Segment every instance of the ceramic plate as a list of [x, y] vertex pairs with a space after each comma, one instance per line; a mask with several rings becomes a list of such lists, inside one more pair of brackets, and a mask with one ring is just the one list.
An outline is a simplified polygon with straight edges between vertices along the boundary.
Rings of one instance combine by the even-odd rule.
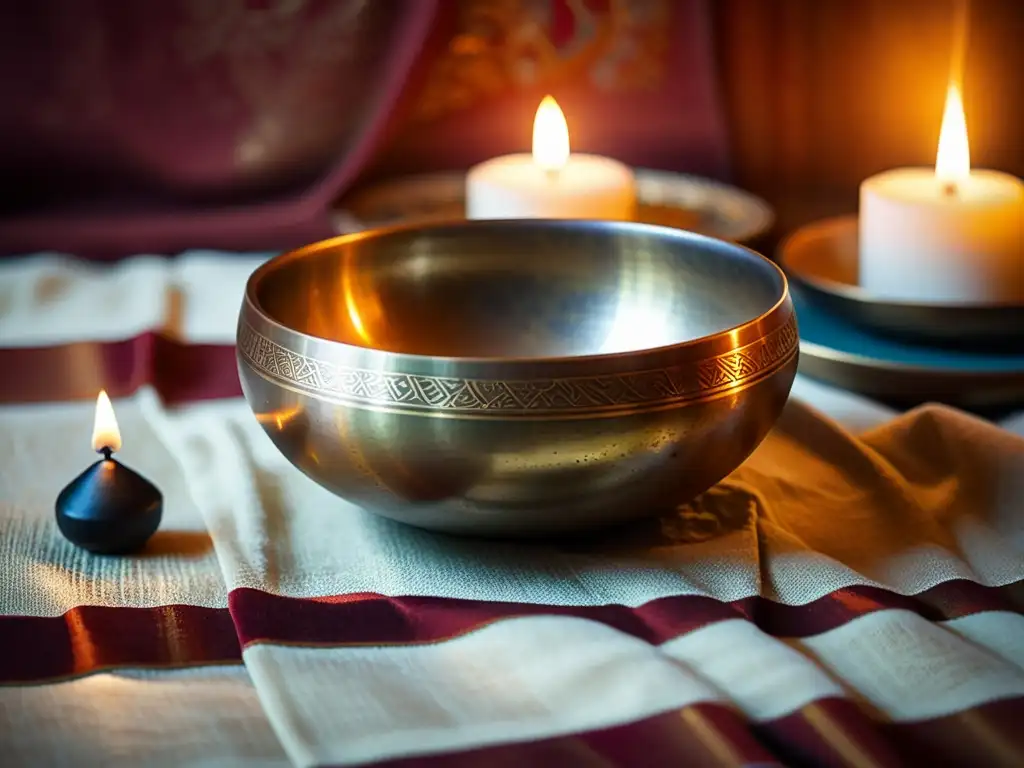
[[1013, 352], [988, 352], [966, 348], [959, 350], [916, 344], [870, 332], [808, 297], [806, 290], [793, 285], [793, 293], [800, 333], [800, 371], [806, 375], [867, 396], [901, 405], [911, 405], [933, 401], [974, 409], [1005, 408], [1024, 403], [1024, 348]]

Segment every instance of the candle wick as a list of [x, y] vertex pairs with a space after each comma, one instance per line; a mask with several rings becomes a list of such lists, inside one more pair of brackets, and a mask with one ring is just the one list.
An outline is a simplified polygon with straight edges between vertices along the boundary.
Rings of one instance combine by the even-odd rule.
[[99, 450], [103, 456], [104, 460], [111, 460], [113, 452], [109, 446], [105, 446]]
[[948, 197], [954, 197], [958, 195], [958, 189], [957, 185], [953, 182], [947, 182], [943, 184], [942, 189], [943, 194]]

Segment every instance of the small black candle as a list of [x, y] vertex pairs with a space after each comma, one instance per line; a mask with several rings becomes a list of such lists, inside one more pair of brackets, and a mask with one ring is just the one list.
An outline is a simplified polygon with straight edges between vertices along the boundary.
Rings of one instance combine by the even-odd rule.
[[98, 396], [93, 434], [93, 448], [103, 456], [69, 483], [60, 493], [56, 502], [56, 516], [59, 529], [68, 540], [88, 551], [99, 554], [124, 554], [141, 549], [159, 526], [162, 516], [163, 498], [158, 488], [139, 474], [112, 458], [112, 454], [121, 449], [121, 437], [111, 403], [104, 390]]

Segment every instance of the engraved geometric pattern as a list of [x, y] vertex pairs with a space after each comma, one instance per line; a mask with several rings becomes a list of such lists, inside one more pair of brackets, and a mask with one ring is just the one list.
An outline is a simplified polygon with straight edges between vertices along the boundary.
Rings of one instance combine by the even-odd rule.
[[763, 374], [787, 360], [799, 345], [795, 314], [786, 324], [768, 335], [740, 349], [698, 362], [660, 369], [607, 375], [521, 381], [468, 379], [349, 368], [290, 352], [242, 322], [239, 327], [238, 350], [248, 363], [266, 375], [310, 393], [368, 405], [461, 412], [555, 412], [604, 410], [633, 406], [652, 406], [705, 397]]

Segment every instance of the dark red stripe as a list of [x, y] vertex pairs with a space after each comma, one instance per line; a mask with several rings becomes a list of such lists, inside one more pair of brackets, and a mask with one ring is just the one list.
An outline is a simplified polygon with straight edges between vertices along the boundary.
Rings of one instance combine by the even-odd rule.
[[88, 606], [76, 608], [60, 617], [0, 616], [0, 684], [27, 683], [81, 675], [113, 667], [188, 666], [241, 662], [241, 651], [228, 610], [178, 605], [151, 608], [136, 608]]
[[857, 617], [883, 609], [906, 609], [934, 622], [984, 611], [1018, 611], [1005, 588], [990, 588], [965, 580], [948, 581], [911, 598], [882, 589], [862, 586], [839, 590], [803, 606], [789, 606], [757, 596], [729, 603], [702, 596], [674, 596], [655, 600], [635, 608], [620, 605], [562, 606], [425, 597], [387, 597], [370, 593], [306, 599], [279, 596], [247, 588], [232, 590], [228, 603], [244, 645], [263, 641], [291, 644], [364, 644], [373, 645], [434, 642], [460, 635], [501, 619], [533, 615], [556, 615], [580, 617], [600, 622], [652, 643], [659, 643], [721, 620], [740, 618], [750, 620], [767, 633], [779, 637], [807, 637], [830, 630]]
[[447, 754], [385, 761], [374, 765], [390, 768], [494, 768], [529, 765], [533, 768], [659, 768], [663, 766], [789, 766], [793, 768], [861, 765], [882, 768], [917, 765], [942, 766], [1024, 766], [1024, 731], [1018, 724], [1024, 716], [1024, 699], [1018, 698], [986, 704], [961, 713], [917, 723], [882, 723], [871, 718], [852, 701], [826, 698], [779, 719], [751, 725], [741, 715], [720, 704], [700, 704], [632, 723], [593, 731], [525, 743], [505, 744]]
[[529, 615], [576, 616], [598, 621], [651, 643], [659, 643], [715, 622], [736, 617], [750, 620], [774, 637], [805, 637], [826, 631], [864, 614], [888, 608], [904, 608], [935, 622], [990, 610], [1018, 611], [1008, 596], [1018, 585], [993, 589], [962, 580], [943, 583], [911, 599], [869, 586], [840, 590], [804, 606], [788, 606], [758, 597], [728, 603], [701, 596], [676, 596], [652, 601], [636, 608], [617, 605], [589, 606], [557, 606], [426, 597], [394, 597], [360, 594], [308, 599], [278, 596], [252, 589], [235, 589], [229, 596], [230, 611], [190, 606], [146, 608], [79, 607], [60, 617], [0, 616], [0, 683], [29, 682], [69, 676], [114, 666], [182, 665], [239, 661], [239, 641], [317, 645], [426, 643], [448, 639], [501, 619]]
[[[739, 765], [838, 766], [857, 761], [869, 765], [1024, 765], [1024, 697], [986, 704], [965, 712], [923, 722], [898, 724], [878, 722], [849, 700], [823, 699], [777, 720], [752, 725], [731, 709], [707, 703], [620, 726], [522, 744], [508, 744], [425, 758], [390, 761], [386, 765], [467, 768], [474, 766], [580, 766]], [[239, 646], [228, 610], [189, 606], [149, 608], [80, 607], [60, 617], [0, 617], [0, 683], [36, 682], [114, 667], [182, 666], [240, 661]], [[280, 628], [290, 619], [307, 620], [322, 608], [388, 606], [404, 609], [404, 622], [384, 613], [386, 635], [377, 642], [425, 641], [424, 630], [437, 620], [439, 614], [421, 610], [419, 601], [354, 595], [316, 600], [275, 597], [249, 589], [232, 593], [232, 610], [239, 621], [272, 620]], [[932, 619], [951, 618], [980, 610], [1013, 609], [999, 597], [1002, 590], [969, 587], [969, 581], [938, 586], [918, 598], [920, 614]], [[672, 597], [634, 610], [603, 605], [617, 612], [598, 618], [649, 639], [657, 639], [667, 625], [651, 613], [651, 623], [630, 623], [621, 617], [674, 600], [674, 611], [703, 611], [707, 603]], [[332, 636], [383, 636], [372, 624], [382, 617], [355, 613], [331, 618], [343, 627], [351, 622], [370, 622], [352, 631], [335, 631]], [[733, 603], [730, 614], [766, 618], [787, 607], [759, 600], [759, 610], [745, 611]], [[850, 617], [849, 606], [868, 607], [863, 593], [854, 603], [847, 589], [826, 598], [848, 607], [828, 615]], [[460, 607], [506, 605], [439, 599], [454, 613]], [[589, 615], [590, 609], [563, 610], [539, 606], [537, 612]], [[673, 622], [676, 627], [693, 628], [709, 621], [706, 617]], [[775, 615], [774, 627], [784, 627], [786, 622]], [[298, 610], [282, 615], [281, 604]], [[800, 611], [823, 606], [820, 600]]]
[[238, 376], [235, 345], [205, 345], [185, 344], [157, 335], [155, 347], [150, 367], [152, 383], [166, 403], [177, 404], [203, 400], [242, 397], [242, 391]]
[[535, 768], [608, 768], [612, 766], [634, 768], [664, 768], [668, 766], [785, 766], [752, 732], [743, 717], [732, 710], [719, 705], [699, 704], [687, 708], [624, 725], [567, 736], [522, 743], [498, 745], [461, 752], [385, 761], [375, 764], [392, 768], [510, 768], [524, 766]]
[[94, 398], [99, 389], [104, 388], [113, 396], [126, 396], [148, 383], [153, 386], [165, 402], [174, 403], [241, 396], [241, 388], [238, 380], [234, 345], [202, 345], [186, 344], [150, 331], [126, 340], [110, 342], [82, 342], [48, 347], [0, 348], [0, 403], [59, 401]]

